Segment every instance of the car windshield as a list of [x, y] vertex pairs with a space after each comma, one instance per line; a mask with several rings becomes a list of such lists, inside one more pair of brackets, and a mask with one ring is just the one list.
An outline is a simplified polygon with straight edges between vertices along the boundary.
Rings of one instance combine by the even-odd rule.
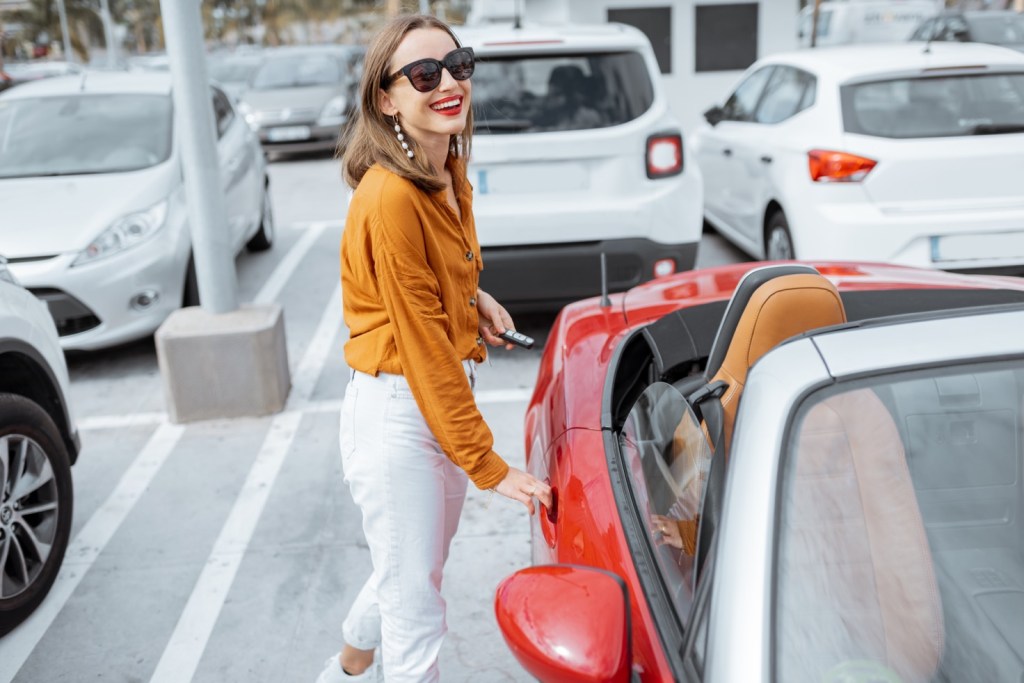
[[1024, 73], [974, 73], [959, 75], [904, 78], [854, 84], [841, 87], [841, 93], [844, 127], [847, 132], [887, 138], [918, 138], [1016, 133], [1024, 132]]
[[106, 95], [74, 95], [0, 100], [0, 178], [94, 174], [133, 171], [156, 165], [168, 159], [171, 151], [172, 109], [170, 97], [163, 95]]
[[1024, 497], [1021, 429], [1024, 416], [1024, 360], [964, 365], [886, 376], [821, 390], [806, 399], [796, 416], [782, 458], [778, 509], [775, 590], [775, 680], [798, 683], [825, 681], [1018, 681], [1023, 672], [1021, 641], [1024, 630]]
[[1018, 15], [1002, 15], [1004, 16], [974, 17], [970, 20], [971, 37], [974, 41], [996, 44], [1024, 44], [1024, 16]]
[[660, 573], [673, 599], [678, 615], [687, 616], [693, 599], [694, 578], [693, 573], [695, 543], [701, 497], [711, 458], [711, 450], [697, 418], [681, 393], [670, 384], [658, 382], [649, 386], [633, 406], [619, 434], [619, 449], [628, 470], [636, 505], [642, 517], [649, 522], [647, 530], [658, 561]]
[[473, 77], [474, 134], [525, 133], [592, 129], [618, 125], [633, 120], [648, 110], [653, 102], [653, 88], [643, 56], [634, 52], [570, 55], [498, 57], [479, 58]]
[[253, 90], [267, 90], [339, 84], [343, 77], [340, 61], [336, 57], [324, 54], [305, 54], [303, 55], [279, 55], [267, 59], [254, 74], [252, 85]]
[[211, 77], [216, 81], [227, 84], [230, 83], [245, 83], [249, 81], [258, 67], [260, 62], [256, 59], [225, 59], [211, 64]]

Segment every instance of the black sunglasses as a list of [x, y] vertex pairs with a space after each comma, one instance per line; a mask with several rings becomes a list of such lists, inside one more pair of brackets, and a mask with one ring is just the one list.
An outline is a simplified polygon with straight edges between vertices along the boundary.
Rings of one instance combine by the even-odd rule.
[[438, 87], [442, 78], [442, 68], [447, 69], [454, 79], [460, 81], [467, 80], [472, 76], [475, 66], [475, 56], [471, 47], [461, 47], [450, 52], [441, 60], [427, 58], [415, 61], [403, 67], [397, 72], [387, 77], [382, 84], [383, 89], [388, 89], [395, 80], [404, 74], [416, 90], [420, 92], [430, 92]]

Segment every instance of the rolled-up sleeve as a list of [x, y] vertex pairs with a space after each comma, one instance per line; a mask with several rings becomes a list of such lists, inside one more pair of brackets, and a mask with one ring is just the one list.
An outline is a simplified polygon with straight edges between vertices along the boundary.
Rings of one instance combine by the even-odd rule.
[[403, 193], [383, 192], [372, 217], [373, 261], [380, 294], [393, 328], [394, 337], [402, 369], [425, 420], [447, 457], [465, 471], [479, 489], [493, 488], [505, 477], [509, 466], [493, 449], [493, 437], [478, 408], [463, 367], [449, 334], [449, 320], [441, 304], [440, 286], [427, 258], [422, 223], [412, 201]]

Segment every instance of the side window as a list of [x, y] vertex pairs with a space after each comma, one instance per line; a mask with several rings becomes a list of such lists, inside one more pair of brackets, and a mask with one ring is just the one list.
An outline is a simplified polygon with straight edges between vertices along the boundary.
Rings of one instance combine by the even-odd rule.
[[911, 39], [915, 41], [927, 41], [932, 35], [932, 31], [935, 30], [936, 24], [936, 19], [930, 19], [926, 21], [916, 30]]
[[962, 19], [958, 17], [953, 17], [948, 20], [946, 24], [945, 31], [946, 40], [953, 41], [970, 41], [970, 32], [968, 24]]
[[786, 120], [808, 106], [805, 102], [805, 94], [808, 88], [812, 86], [814, 78], [807, 73], [791, 67], [776, 67], [774, 74], [766, 87], [755, 114], [754, 120], [759, 123], [772, 124]]
[[770, 76], [775, 67], [769, 66], [757, 70], [741, 83], [727, 101], [723, 109], [725, 120], [738, 121], [753, 121], [754, 112]]
[[212, 101], [218, 138], [222, 138], [234, 119], [235, 113], [227, 97], [223, 92], [216, 88], [212, 88]]
[[694, 564], [701, 500], [712, 457], [710, 447], [697, 418], [681, 393], [670, 384], [658, 382], [650, 386], [635, 403], [619, 434], [619, 448], [628, 471], [634, 501], [649, 535], [648, 540], [654, 552], [659, 573], [672, 598], [678, 615], [683, 619], [690, 613], [694, 595]]

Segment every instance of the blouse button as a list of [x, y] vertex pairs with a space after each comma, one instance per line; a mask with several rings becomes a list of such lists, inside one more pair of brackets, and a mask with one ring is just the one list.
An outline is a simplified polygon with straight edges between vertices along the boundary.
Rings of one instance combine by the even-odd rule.
[[465, 255], [466, 260], [468, 261], [472, 261], [474, 257], [474, 255], [472, 251], [467, 251]]
[[472, 298], [472, 296], [469, 300], [469, 304], [471, 307], [475, 307], [476, 303], [476, 298]]
[[476, 340], [476, 344], [479, 345], [483, 344], [484, 341], [482, 337], [477, 337]]

